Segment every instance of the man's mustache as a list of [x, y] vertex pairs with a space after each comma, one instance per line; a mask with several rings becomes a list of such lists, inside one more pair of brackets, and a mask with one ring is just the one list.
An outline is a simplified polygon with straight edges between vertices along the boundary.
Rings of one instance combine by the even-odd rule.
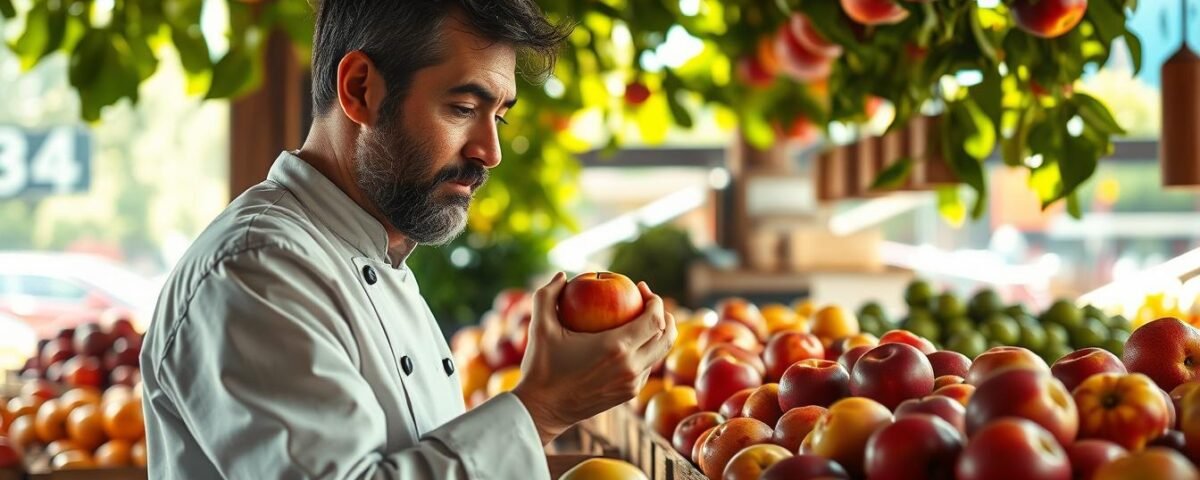
[[487, 181], [489, 174], [487, 169], [476, 163], [465, 163], [460, 165], [450, 166], [442, 169], [434, 179], [433, 185], [438, 185], [444, 182], [452, 182], [470, 185], [472, 191], [483, 185]]

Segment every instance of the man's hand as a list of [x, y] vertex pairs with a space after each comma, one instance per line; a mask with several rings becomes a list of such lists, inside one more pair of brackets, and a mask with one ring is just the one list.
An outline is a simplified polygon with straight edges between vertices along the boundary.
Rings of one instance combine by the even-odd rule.
[[642, 314], [629, 323], [611, 330], [595, 333], [582, 333], [568, 330], [559, 322], [556, 307], [558, 297], [566, 283], [566, 275], [560, 272], [550, 282], [535, 292], [533, 314], [529, 329], [529, 342], [522, 364], [522, 379], [512, 392], [525, 404], [538, 429], [543, 444], [547, 443], [572, 425], [634, 398], [646, 381], [653, 366], [666, 355], [676, 336], [674, 317], [664, 311], [662, 299], [651, 292], [643, 281], [638, 284], [645, 306]]

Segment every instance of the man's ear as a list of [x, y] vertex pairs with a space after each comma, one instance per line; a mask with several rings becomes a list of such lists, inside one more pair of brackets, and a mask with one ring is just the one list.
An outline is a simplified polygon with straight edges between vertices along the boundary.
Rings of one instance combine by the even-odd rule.
[[386, 93], [386, 84], [381, 73], [375, 66], [373, 61], [362, 51], [356, 50], [345, 54], [337, 66], [336, 89], [339, 104], [346, 117], [360, 126], [373, 125], [376, 121], [380, 106]]

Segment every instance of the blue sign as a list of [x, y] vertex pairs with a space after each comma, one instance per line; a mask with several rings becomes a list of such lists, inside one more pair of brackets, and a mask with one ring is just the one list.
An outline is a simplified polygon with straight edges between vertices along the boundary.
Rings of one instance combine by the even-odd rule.
[[71, 126], [57, 127], [41, 131], [30, 131], [14, 126], [0, 126], [0, 200], [25, 196], [77, 193], [87, 191], [90, 184], [91, 162], [91, 137], [89, 132], [83, 128]]

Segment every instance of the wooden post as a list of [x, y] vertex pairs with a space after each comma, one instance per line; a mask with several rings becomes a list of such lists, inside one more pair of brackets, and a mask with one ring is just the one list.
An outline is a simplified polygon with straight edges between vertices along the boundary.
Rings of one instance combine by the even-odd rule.
[[264, 76], [261, 89], [231, 102], [230, 116], [229, 199], [235, 198], [247, 189], [265, 179], [270, 167], [281, 151], [299, 148], [311, 122], [311, 105], [307, 68], [298, 61], [293, 46], [284, 31], [276, 30], [270, 36], [264, 52]]

